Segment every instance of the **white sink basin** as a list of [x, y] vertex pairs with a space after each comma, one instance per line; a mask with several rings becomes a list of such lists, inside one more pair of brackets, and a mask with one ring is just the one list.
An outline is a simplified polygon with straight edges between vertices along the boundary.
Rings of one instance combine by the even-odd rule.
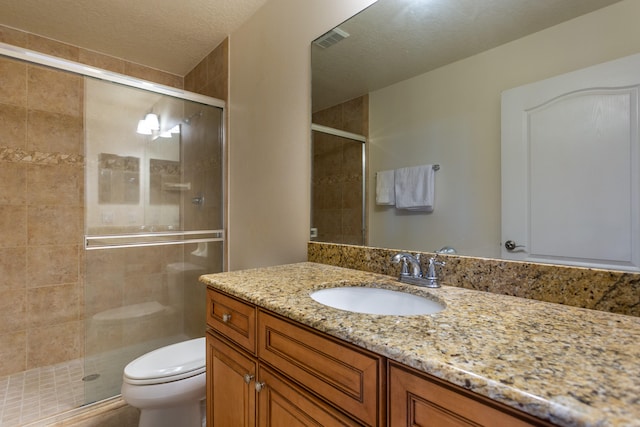
[[444, 309], [446, 305], [424, 297], [408, 293], [379, 288], [365, 287], [337, 287], [318, 290], [311, 293], [311, 298], [324, 305], [343, 310], [360, 313], [384, 315], [419, 315], [436, 313]]

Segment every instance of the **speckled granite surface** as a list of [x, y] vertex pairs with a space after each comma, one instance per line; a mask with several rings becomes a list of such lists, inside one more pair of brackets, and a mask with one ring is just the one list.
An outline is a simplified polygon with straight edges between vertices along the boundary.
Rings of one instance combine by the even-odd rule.
[[[437, 255], [440, 259], [446, 261], [446, 265], [437, 270], [442, 283], [454, 286], [585, 308], [635, 316], [640, 316], [640, 274], [615, 271], [531, 263], [450, 255]], [[399, 274], [399, 265], [390, 263], [390, 258], [400, 250], [313, 242], [308, 243], [308, 261], [350, 268], [395, 276]], [[423, 252], [423, 271], [426, 271], [426, 261], [433, 253]]]
[[[202, 276], [201, 280], [210, 286], [362, 347], [562, 426], [640, 426], [640, 318], [448, 286], [432, 290], [399, 283], [392, 277], [315, 263], [301, 263], [280, 266], [223, 273]], [[309, 295], [315, 289], [364, 283], [430, 296], [446, 304], [446, 309], [436, 314], [419, 316], [384, 316], [360, 314], [338, 310], [316, 303]]]

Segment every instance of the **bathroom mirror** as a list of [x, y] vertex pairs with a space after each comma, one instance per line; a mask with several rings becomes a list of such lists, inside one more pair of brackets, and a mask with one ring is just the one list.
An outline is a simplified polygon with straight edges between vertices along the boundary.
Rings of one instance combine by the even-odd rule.
[[[367, 158], [366, 244], [370, 246], [413, 250], [434, 251], [446, 246], [455, 248], [460, 255], [500, 258], [502, 249], [501, 224], [501, 161], [501, 138], [501, 94], [506, 90], [640, 52], [640, 31], [633, 17], [640, 13], [640, 5], [632, 0], [562, 0], [542, 2], [523, 0], [498, 0], [478, 2], [471, 0], [379, 0], [373, 5], [340, 25], [325, 48], [312, 43], [312, 106], [314, 117], [324, 121], [318, 125], [333, 127], [336, 120], [335, 108], [364, 95], [368, 104], [368, 114], [361, 116], [368, 126]], [[422, 164], [440, 164], [440, 170], [436, 174], [435, 210], [431, 213], [404, 212], [375, 204], [375, 172]], [[394, 145], [376, 145], [379, 139], [394, 140]]]

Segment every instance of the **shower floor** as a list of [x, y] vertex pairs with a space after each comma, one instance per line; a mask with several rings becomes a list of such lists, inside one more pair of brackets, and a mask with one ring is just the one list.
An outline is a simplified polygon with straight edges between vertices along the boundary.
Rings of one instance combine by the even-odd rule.
[[[111, 351], [97, 354], [55, 365], [28, 370], [0, 378], [0, 427], [15, 427], [34, 422], [91, 403], [119, 394], [123, 369], [126, 364], [140, 355], [153, 349], [188, 339], [187, 335], [177, 335], [145, 342]], [[85, 375], [94, 379], [83, 381]]]
[[81, 406], [84, 402], [84, 384], [82, 380], [84, 369], [84, 361], [79, 359], [59, 364], [25, 371], [0, 378], [0, 426], [7, 427], [19, 426], [45, 417]]

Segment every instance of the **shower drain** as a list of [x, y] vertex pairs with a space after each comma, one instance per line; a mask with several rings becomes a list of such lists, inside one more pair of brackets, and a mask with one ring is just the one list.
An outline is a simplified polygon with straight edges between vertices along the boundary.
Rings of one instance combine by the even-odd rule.
[[100, 374], [95, 373], [83, 377], [82, 380], [83, 381], [93, 381], [99, 378], [100, 376]]

